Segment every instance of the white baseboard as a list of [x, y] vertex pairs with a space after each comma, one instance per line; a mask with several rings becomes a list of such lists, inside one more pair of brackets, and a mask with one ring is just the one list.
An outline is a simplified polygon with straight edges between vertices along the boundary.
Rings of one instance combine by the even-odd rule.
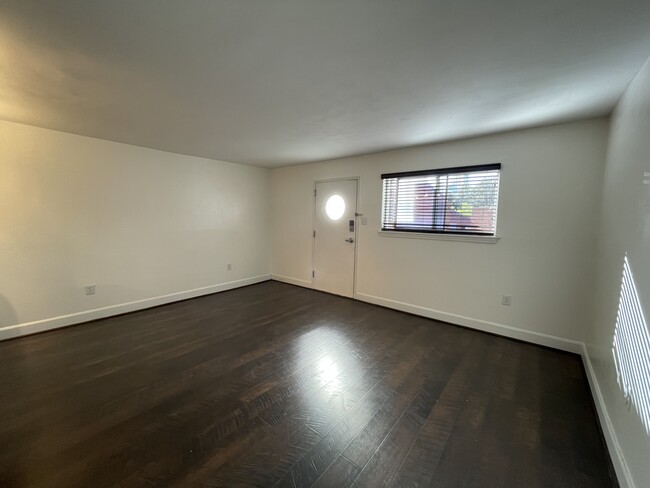
[[99, 308], [51, 318], [4, 327], [0, 329], [0, 340], [4, 340], [27, 335], [107, 317], [144, 309], [173, 302], [210, 294], [266, 281], [271, 279], [271, 275], [267, 274], [199, 288], [146, 299]]
[[[582, 354], [584, 345], [582, 342], [567, 339], [555, 336], [482, 320], [450, 313], [363, 293], [356, 292], [354, 298], [358, 300], [418, 315], [499, 335], [578, 354]], [[276, 274], [272, 274], [272, 279], [278, 281], [308, 288], [312, 288], [312, 283], [309, 281]]]
[[610, 417], [607, 410], [598, 381], [585, 344], [582, 344], [582, 357], [589, 384], [605, 439], [616, 474], [621, 488], [635, 488], [635, 484], [630, 473], [622, 453], [619, 442]]
[[280, 275], [272, 274], [271, 279], [282, 282], [308, 288], [312, 288], [312, 284], [311, 281]]
[[532, 343], [562, 350], [578, 354], [582, 354], [584, 343], [546, 334], [473, 318], [437, 310], [389, 299], [357, 292], [355, 297], [359, 300], [442, 321], [463, 326], [470, 328]]

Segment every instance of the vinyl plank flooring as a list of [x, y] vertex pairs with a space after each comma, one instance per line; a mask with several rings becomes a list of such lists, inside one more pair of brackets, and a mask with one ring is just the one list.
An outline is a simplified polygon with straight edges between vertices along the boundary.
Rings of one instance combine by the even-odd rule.
[[373, 487], [386, 486], [615, 487], [582, 366], [577, 356], [502, 338], [274, 281], [0, 343], [0, 487], [235, 487]]
[[[466, 353], [462, 358], [462, 362], [445, 377], [444, 387], [437, 396], [437, 400], [403, 462], [396, 472], [392, 481], [392, 486], [428, 486], [432, 481], [444, 483], [445, 476], [444, 461], [452, 443], [463, 438], [458, 432], [459, 427], [466, 427], [465, 423], [459, 424], [458, 419], [467, 407], [472, 388], [476, 388], [478, 383], [490, 380], [490, 359], [496, 355], [500, 355], [500, 347], [490, 348], [489, 344], [495, 339], [487, 336], [482, 338], [474, 338], [470, 348], [465, 349]], [[444, 469], [438, 469], [441, 462]], [[466, 469], [457, 474], [467, 473]], [[454, 460], [463, 459], [453, 456]], [[470, 418], [462, 420], [474, 420]], [[458, 470], [454, 469], [454, 475]]]
[[[260, 442], [261, 446], [258, 450], [244, 453], [240, 456], [210, 475], [209, 486], [232, 486], [238, 484], [259, 485], [262, 474], [266, 477], [262, 486], [270, 486], [280, 482], [295, 465], [317, 447], [325, 435], [345, 414], [346, 410], [357, 403], [353, 398], [363, 398], [376, 382], [380, 378], [385, 374], [386, 366], [390, 366], [391, 360], [382, 361], [365, 374], [359, 376], [359, 367], [344, 368], [340, 374], [333, 376], [337, 368], [337, 363], [331, 364], [325, 363], [323, 373], [326, 381], [316, 383], [313, 389], [303, 396], [297, 396], [289, 414], [283, 416], [279, 422], [273, 423], [274, 430], [268, 438]], [[418, 330], [397, 347], [397, 352], [405, 353], [418, 345], [420, 334]], [[298, 458], [294, 449], [288, 457], [278, 446], [287, 444], [294, 448], [299, 444], [304, 450]], [[288, 437], [285, 433], [297, 431], [302, 435], [309, 438], [307, 442], [302, 442], [302, 436], [298, 441]], [[392, 369], [391, 374], [396, 373], [400, 369]], [[313, 438], [312, 433], [318, 436]]]

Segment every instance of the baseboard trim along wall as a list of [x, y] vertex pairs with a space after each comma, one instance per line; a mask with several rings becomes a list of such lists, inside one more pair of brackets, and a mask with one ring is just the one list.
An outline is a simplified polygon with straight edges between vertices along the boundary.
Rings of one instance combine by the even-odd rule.
[[32, 334], [58, 328], [90, 321], [139, 310], [150, 308], [156, 306], [241, 287], [271, 280], [271, 274], [266, 274], [227, 282], [175, 293], [119, 304], [36, 321], [7, 326], [0, 329], [0, 341], [8, 339]]
[[587, 377], [603, 432], [613, 465], [619, 482], [620, 488], [636, 488], [636, 487], [623, 456], [617, 436], [610, 417], [607, 410], [597, 378], [594, 371], [586, 345], [582, 344], [582, 357]]
[[519, 340], [566, 351], [578, 354], [582, 354], [583, 342], [576, 341], [542, 333], [522, 329], [506, 325], [477, 319], [398, 301], [356, 292], [356, 299], [366, 302], [450, 323]]
[[282, 282], [294, 285], [308, 288], [312, 288], [312, 284], [311, 281], [304, 280], [300, 279], [276, 274], [272, 274], [272, 278], [273, 280]]
[[[368, 294], [356, 292], [354, 299], [402, 311], [429, 318], [446, 322], [527, 342], [582, 355], [584, 346], [582, 342], [518, 328], [506, 325], [473, 318], [437, 310]], [[272, 274], [273, 280], [308, 288], [313, 288], [310, 281], [282, 275]]]

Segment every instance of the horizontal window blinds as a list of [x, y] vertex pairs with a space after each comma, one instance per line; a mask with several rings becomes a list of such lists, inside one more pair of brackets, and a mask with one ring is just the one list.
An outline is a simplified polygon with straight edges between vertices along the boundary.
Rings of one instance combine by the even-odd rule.
[[383, 174], [382, 231], [397, 231], [461, 234], [494, 236], [496, 231], [497, 207], [501, 164], [489, 164], [485, 165], [398, 173]]

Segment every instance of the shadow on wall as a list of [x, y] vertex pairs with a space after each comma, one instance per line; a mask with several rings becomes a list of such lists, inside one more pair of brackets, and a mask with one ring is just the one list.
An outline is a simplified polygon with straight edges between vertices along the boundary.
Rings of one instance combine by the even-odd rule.
[[612, 350], [616, 367], [618, 383], [625, 397], [628, 409], [633, 405], [647, 432], [650, 436], [650, 333], [643, 312], [629, 262], [626, 254], [624, 258], [623, 273]]
[[8, 300], [2, 295], [0, 295], [0, 328], [15, 325], [17, 324], [17, 317], [15, 311]]

